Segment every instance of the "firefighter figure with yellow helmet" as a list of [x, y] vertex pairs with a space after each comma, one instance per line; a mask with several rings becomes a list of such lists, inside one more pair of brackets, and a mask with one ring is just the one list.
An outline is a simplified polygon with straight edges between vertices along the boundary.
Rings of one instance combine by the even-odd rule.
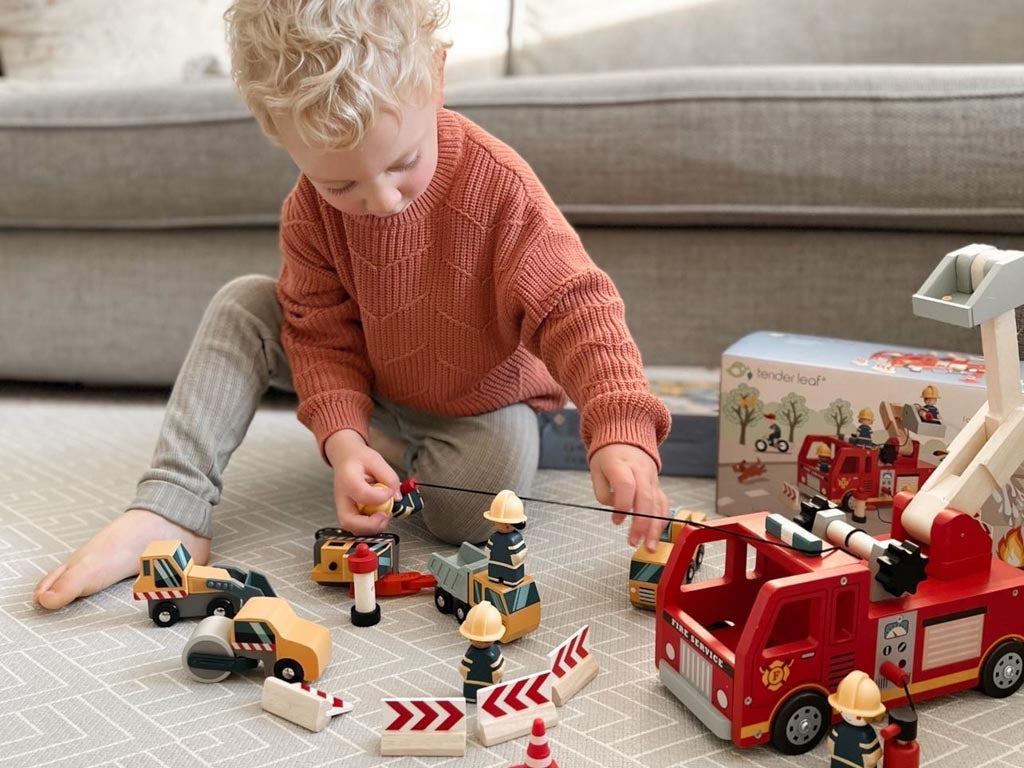
[[485, 545], [484, 550], [488, 557], [488, 581], [514, 586], [519, 585], [525, 578], [526, 543], [520, 532], [524, 527], [527, 519], [522, 501], [512, 490], [502, 490], [494, 498], [489, 508], [482, 516], [494, 524], [495, 530]]
[[463, 695], [467, 701], [475, 702], [479, 690], [497, 683], [501, 681], [504, 669], [504, 659], [496, 641], [502, 637], [505, 631], [498, 609], [488, 601], [484, 601], [470, 608], [465, 620], [460, 627], [460, 633], [471, 643], [461, 663], [460, 672], [463, 678]]
[[941, 424], [939, 415], [939, 411], [936, 405], [937, 400], [940, 396], [937, 388], [933, 385], [928, 385], [922, 390], [921, 395], [924, 405], [919, 407], [918, 414], [922, 421], [934, 424]]
[[856, 445], [867, 447], [873, 446], [872, 436], [874, 419], [874, 414], [870, 408], [862, 408], [857, 415], [859, 425], [855, 434], [851, 435], [850, 442]]
[[874, 768], [882, 758], [883, 753], [875, 730], [870, 723], [880, 718], [886, 711], [882, 703], [880, 690], [875, 682], [863, 671], [855, 670], [844, 677], [835, 692], [827, 700], [843, 719], [832, 728], [827, 743], [831, 757], [830, 768]]

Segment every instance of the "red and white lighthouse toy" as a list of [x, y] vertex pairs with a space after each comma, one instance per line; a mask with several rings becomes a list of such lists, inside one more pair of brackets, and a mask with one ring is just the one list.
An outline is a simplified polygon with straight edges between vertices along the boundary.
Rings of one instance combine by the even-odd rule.
[[381, 614], [379, 606], [376, 601], [375, 583], [378, 569], [378, 556], [364, 543], [359, 543], [353, 553], [349, 555], [348, 561], [349, 569], [353, 576], [353, 584], [355, 596], [355, 604], [351, 609], [351, 620], [354, 626], [361, 627], [367, 627], [375, 625], [380, 621]]

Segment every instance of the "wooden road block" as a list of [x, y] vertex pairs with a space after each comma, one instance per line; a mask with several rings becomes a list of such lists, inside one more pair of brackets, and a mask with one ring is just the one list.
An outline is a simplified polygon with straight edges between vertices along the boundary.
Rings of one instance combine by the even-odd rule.
[[551, 700], [551, 671], [544, 672], [515, 679], [482, 689], [477, 694], [478, 705], [476, 723], [477, 738], [483, 745], [489, 747], [531, 733], [534, 719], [541, 718], [547, 728], [558, 723], [558, 712]]
[[324, 729], [333, 716], [350, 711], [353, 705], [337, 697], [303, 683], [288, 683], [273, 676], [265, 678], [261, 702], [264, 710], [288, 720], [313, 732], [318, 732]]
[[600, 670], [596, 659], [586, 646], [590, 626], [584, 626], [548, 655], [552, 659], [551, 678], [552, 699], [557, 706], [562, 706], [586, 685], [594, 679]]
[[421, 699], [407, 698], [403, 699], [385, 699], [384, 703], [392, 717], [381, 736], [380, 753], [384, 756], [464, 756], [466, 750], [467, 730], [465, 714], [466, 703], [464, 698], [449, 698]]

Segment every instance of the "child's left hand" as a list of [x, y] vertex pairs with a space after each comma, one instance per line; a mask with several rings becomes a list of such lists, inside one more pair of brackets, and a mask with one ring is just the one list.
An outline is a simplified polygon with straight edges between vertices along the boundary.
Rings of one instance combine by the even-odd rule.
[[648, 551], [654, 551], [660, 536], [668, 522], [669, 506], [667, 497], [660, 487], [657, 467], [654, 461], [644, 450], [628, 444], [609, 444], [596, 451], [591, 458], [590, 467], [595, 496], [599, 503], [613, 507], [612, 522], [619, 526], [627, 516], [622, 513], [631, 511], [644, 515], [655, 515], [662, 519], [652, 519], [645, 517], [633, 517], [628, 538], [630, 546], [635, 547], [645, 540]]

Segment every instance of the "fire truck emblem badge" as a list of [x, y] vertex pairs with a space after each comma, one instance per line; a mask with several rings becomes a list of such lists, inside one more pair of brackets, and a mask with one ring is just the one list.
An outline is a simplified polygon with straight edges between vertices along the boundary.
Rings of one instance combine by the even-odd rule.
[[849, 485], [850, 479], [847, 477], [842, 477], [838, 479], [838, 484], [841, 488], [845, 489]]
[[788, 679], [793, 660], [786, 662], [776, 659], [769, 664], [767, 668], [760, 668], [762, 675], [762, 681], [768, 690], [775, 691], [779, 690]]

